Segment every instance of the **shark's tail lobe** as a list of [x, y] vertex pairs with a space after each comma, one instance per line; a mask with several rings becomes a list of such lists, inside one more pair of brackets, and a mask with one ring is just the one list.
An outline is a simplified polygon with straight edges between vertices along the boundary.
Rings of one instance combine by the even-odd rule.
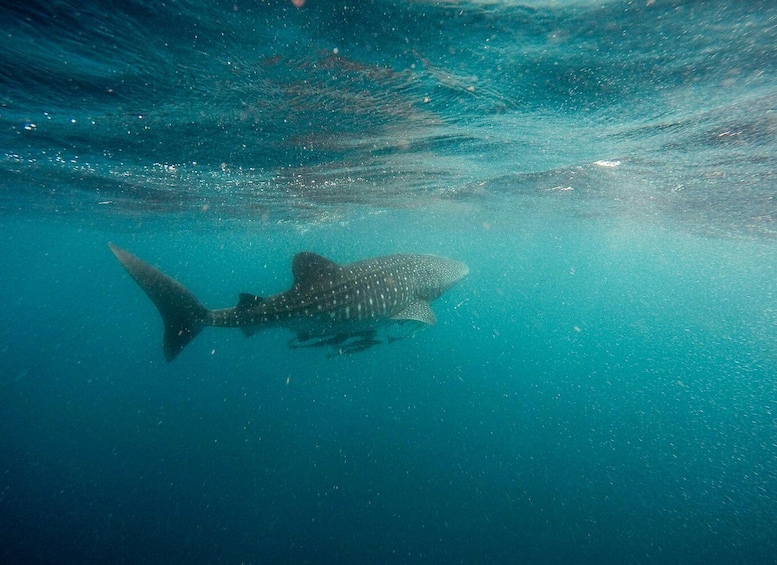
[[199, 334], [210, 318], [210, 312], [195, 296], [182, 285], [157, 269], [128, 252], [110, 243], [109, 247], [119, 261], [156, 306], [163, 320], [164, 326], [164, 336], [163, 347], [166, 360], [170, 362], [182, 351], [187, 344]]

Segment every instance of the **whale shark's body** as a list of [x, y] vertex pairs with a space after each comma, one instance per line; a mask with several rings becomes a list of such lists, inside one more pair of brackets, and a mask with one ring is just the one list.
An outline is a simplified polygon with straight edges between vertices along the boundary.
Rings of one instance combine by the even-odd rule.
[[430, 255], [390, 255], [342, 265], [310, 252], [297, 253], [292, 260], [293, 284], [290, 290], [264, 298], [250, 294], [241, 294], [236, 307], [216, 310], [208, 309], [186, 288], [154, 267], [115, 245], [109, 244], [112, 252], [154, 303], [162, 316], [165, 329], [163, 347], [166, 360], [171, 362], [205, 326], [238, 327], [248, 336], [265, 327], [286, 327], [297, 333], [297, 346], [331, 345], [343, 352], [360, 351], [380, 342], [375, 336], [377, 330], [394, 322], [414, 321], [430, 325], [437, 323], [429, 304], [469, 273], [466, 265], [457, 261]]

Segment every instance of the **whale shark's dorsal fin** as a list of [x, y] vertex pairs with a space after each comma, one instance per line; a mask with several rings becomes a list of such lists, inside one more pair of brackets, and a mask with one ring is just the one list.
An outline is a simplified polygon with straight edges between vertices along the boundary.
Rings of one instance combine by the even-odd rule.
[[[246, 312], [266, 301], [264, 298], [259, 296], [247, 293], [240, 293], [238, 303], [235, 308], [235, 312], [239, 315]], [[244, 326], [240, 329], [247, 338], [253, 335], [259, 330], [258, 326]]]
[[341, 269], [340, 265], [320, 255], [310, 252], [297, 253], [293, 258], [292, 263], [292, 270], [294, 281], [294, 287], [300, 290], [309, 289], [323, 281], [335, 276]]
[[240, 293], [238, 303], [236, 309], [240, 310], [244, 310], [252, 307], [259, 304], [263, 303], [265, 299], [259, 296], [247, 293]]

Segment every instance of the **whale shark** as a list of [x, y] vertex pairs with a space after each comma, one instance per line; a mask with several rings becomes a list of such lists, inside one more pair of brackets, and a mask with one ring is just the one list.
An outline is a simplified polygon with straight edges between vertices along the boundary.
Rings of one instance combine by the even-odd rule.
[[[301, 252], [294, 255], [291, 265], [293, 283], [290, 289], [267, 297], [242, 292], [235, 307], [212, 310], [206, 307], [184, 286], [155, 267], [110, 242], [109, 247], [118, 260], [158, 309], [164, 325], [163, 350], [166, 361], [171, 362], [207, 326], [238, 328], [248, 337], [265, 328], [287, 328], [297, 335], [290, 343], [292, 348], [330, 346], [338, 353], [353, 353], [383, 342], [378, 336], [378, 330], [397, 324], [412, 323], [421, 326], [436, 324], [436, 316], [429, 305], [468, 274], [469, 268], [462, 262], [433, 255], [411, 254], [388, 255], [346, 264], [339, 264], [313, 252]], [[406, 336], [395, 337], [389, 333], [386, 338], [389, 342]]]

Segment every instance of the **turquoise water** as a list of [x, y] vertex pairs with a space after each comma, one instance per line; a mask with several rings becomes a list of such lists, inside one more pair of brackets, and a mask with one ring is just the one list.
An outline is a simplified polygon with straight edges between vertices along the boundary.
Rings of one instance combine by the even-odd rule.
[[[381, 2], [346, 4], [310, 0], [299, 10], [289, 2], [45, 3], [3, 8], [0, 20], [0, 368], [0, 562], [24, 563], [777, 563], [777, 141], [777, 7], [770, 2]], [[407, 339], [351, 355], [330, 357], [324, 349], [289, 350], [287, 331], [267, 330], [247, 339], [237, 330], [206, 328], [173, 363], [164, 363], [159, 315], [106, 247], [111, 240], [179, 279], [210, 307], [233, 306], [240, 291], [265, 295], [289, 288], [293, 253], [309, 249], [342, 263], [390, 253], [434, 253], [467, 262], [471, 275], [432, 305], [439, 322]]]

